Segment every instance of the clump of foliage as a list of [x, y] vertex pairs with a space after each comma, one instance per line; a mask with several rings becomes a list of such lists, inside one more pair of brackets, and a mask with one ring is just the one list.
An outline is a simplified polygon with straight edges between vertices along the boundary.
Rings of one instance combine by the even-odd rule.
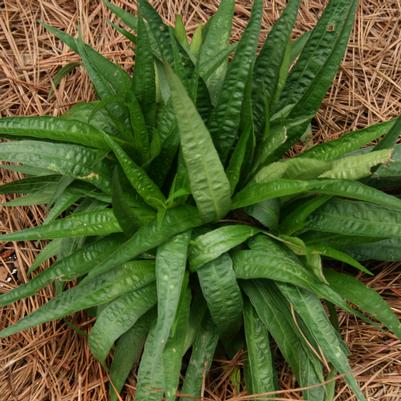
[[[401, 129], [400, 118], [344, 135], [339, 139], [316, 146], [292, 158], [286, 158], [287, 150], [311, 132], [311, 123], [344, 55], [357, 5], [355, 0], [331, 0], [314, 29], [294, 41], [290, 38], [300, 0], [291, 0], [257, 56], [263, 1], [255, 0], [248, 25], [239, 43], [229, 44], [234, 0], [223, 0], [217, 13], [189, 39], [179, 17], [174, 28], [166, 25], [146, 0], [140, 0], [137, 18], [105, 0], [106, 4], [130, 30], [115, 27], [135, 44], [135, 68], [132, 76], [81, 41], [51, 26], [46, 27], [79, 54], [100, 100], [76, 105], [61, 117], [16, 117], [0, 119], [0, 135], [17, 140], [0, 143], [0, 159], [19, 164], [2, 166], [26, 173], [28, 178], [0, 187], [0, 192], [28, 194], [7, 203], [11, 205], [50, 204], [49, 214], [42, 226], [0, 236], [1, 241], [50, 239], [30, 271], [55, 254], [58, 262], [20, 287], [0, 296], [1, 306], [31, 295], [55, 281], [58, 295], [40, 309], [0, 332], [2, 337], [88, 308], [97, 318], [88, 338], [91, 351], [109, 372], [115, 389], [120, 391], [135, 361], [139, 361], [136, 400], [175, 400], [178, 387], [184, 400], [196, 399], [217, 348], [231, 357], [242, 348], [248, 349], [243, 375], [249, 393], [275, 392], [278, 388], [271, 348], [272, 338], [302, 387], [306, 401], [333, 400], [333, 384], [318, 385], [341, 373], [360, 401], [365, 399], [352, 374], [347, 358], [347, 349], [336, 329], [335, 306], [369, 321], [375, 318], [401, 339], [401, 323], [381, 297], [351, 275], [324, 265], [327, 258], [371, 274], [359, 261], [368, 259], [401, 260], [401, 199], [383, 191], [396, 189], [401, 173], [401, 150], [395, 145]], [[78, 280], [76, 287], [64, 290], [65, 281]], [[360, 148], [380, 138], [375, 147]], [[111, 387], [110, 399], [117, 400]]]

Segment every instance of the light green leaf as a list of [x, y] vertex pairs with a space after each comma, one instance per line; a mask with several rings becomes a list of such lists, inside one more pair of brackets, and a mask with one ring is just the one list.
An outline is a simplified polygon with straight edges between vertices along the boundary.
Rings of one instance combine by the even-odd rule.
[[356, 180], [370, 176], [372, 168], [380, 164], [386, 164], [391, 162], [392, 149], [383, 149], [385, 150], [374, 151], [360, 155], [350, 156], [337, 160], [333, 161], [331, 169], [320, 175], [319, 178], [347, 179]]
[[339, 139], [330, 141], [317, 145], [301, 154], [297, 157], [303, 158], [304, 157], [322, 160], [334, 160], [354, 151], [384, 135], [393, 127], [395, 120], [392, 120], [381, 123], [375, 124], [365, 128], [348, 133], [342, 135]]

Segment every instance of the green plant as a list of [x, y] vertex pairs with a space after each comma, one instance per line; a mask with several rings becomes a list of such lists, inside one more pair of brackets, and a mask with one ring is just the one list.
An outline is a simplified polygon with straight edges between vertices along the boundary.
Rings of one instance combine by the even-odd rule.
[[[14, 302], [55, 281], [58, 292], [55, 298], [34, 313], [0, 332], [2, 337], [84, 309], [92, 309], [97, 318], [88, 338], [92, 354], [108, 369], [116, 391], [120, 391], [134, 363], [140, 359], [136, 400], [175, 400], [184, 356], [191, 352], [181, 389], [184, 401], [199, 397], [203, 378], [219, 345], [230, 358], [242, 347], [248, 350], [244, 373], [248, 393], [276, 392], [277, 386], [270, 346], [270, 335], [295, 374], [307, 400], [326, 401], [333, 399], [331, 384], [318, 386], [328, 377], [341, 373], [360, 401], [364, 399], [347, 362], [347, 350], [336, 329], [335, 306], [368, 320], [375, 318], [401, 339], [401, 323], [380, 296], [351, 276], [322, 265], [322, 259], [333, 259], [369, 274], [360, 259], [401, 260], [401, 200], [384, 192], [398, 182], [401, 174], [401, 149], [395, 144], [401, 130], [401, 118], [344, 135], [338, 140], [318, 145], [293, 158], [285, 158], [287, 151], [311, 129], [311, 122], [341, 62], [352, 26], [357, 1], [331, 0], [316, 27], [294, 42], [290, 38], [300, 0], [289, 0], [287, 8], [270, 33], [261, 53], [257, 56], [263, 0], [255, 0], [252, 15], [239, 44], [229, 44], [234, 0], [222, 0], [218, 13], [189, 40], [179, 17], [174, 29], [165, 25], [146, 0], [140, 0], [138, 18], [106, 1], [106, 5], [134, 32], [115, 27], [137, 46], [133, 77], [82, 42], [52, 27], [46, 27], [80, 55], [100, 100], [74, 106], [61, 117], [16, 117], [0, 119], [0, 135], [20, 140], [0, 143], [0, 159], [21, 164], [2, 166], [26, 173], [29, 177], [0, 187], [0, 193], [27, 193], [7, 205], [47, 204], [51, 207], [44, 225], [0, 236], [1, 241], [51, 239], [30, 270], [56, 254], [58, 262], [23, 285], [0, 297], [0, 306]], [[63, 283], [77, 279], [78, 285], [65, 291]], [[382, 137], [377, 146], [359, 149]], [[113, 348], [114, 357], [110, 365], [106, 357]], [[114, 389], [110, 389], [111, 400], [117, 399]], [[321, 300], [328, 306], [329, 318], [324, 309]]]

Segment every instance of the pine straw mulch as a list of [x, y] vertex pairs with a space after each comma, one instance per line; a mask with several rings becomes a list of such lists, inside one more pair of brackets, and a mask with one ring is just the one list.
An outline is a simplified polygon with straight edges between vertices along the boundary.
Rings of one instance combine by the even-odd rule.
[[[85, 39], [103, 54], [129, 68], [132, 64], [132, 51], [128, 43], [107, 24], [110, 15], [100, 1], [70, 0], [1, 0], [0, 5], [0, 116], [42, 114], [59, 114], [77, 102], [91, 100], [93, 95], [88, 79], [81, 68], [77, 68], [61, 81], [61, 85], [50, 94], [52, 76], [64, 65], [78, 59], [68, 48], [46, 32], [36, 21], [42, 20], [74, 34], [79, 23]], [[358, 15], [346, 58], [333, 86], [318, 115], [314, 129], [314, 141], [332, 139], [349, 130], [394, 117], [401, 112], [401, 4], [399, 0], [360, 0]], [[107, 401], [107, 375], [91, 357], [84, 337], [72, 330], [65, 321], [46, 324], [2, 340], [0, 344], [0, 401]], [[341, 314], [341, 331], [351, 351], [351, 365], [369, 401], [397, 401], [401, 399], [401, 344], [394, 336], [373, 329], [351, 316]], [[4, 292], [28, 280], [26, 272], [42, 245], [38, 243], [11, 243], [0, 245], [0, 292]], [[204, 400], [245, 400], [245, 393], [237, 390], [227, 377], [242, 362], [240, 354], [234, 361], [216, 361], [205, 387]], [[216, 10], [218, 0], [154, 0], [166, 20], [173, 21], [176, 14], [182, 14], [190, 30]], [[383, 265], [374, 265], [376, 276], [365, 280], [383, 295], [401, 317], [401, 285], [399, 264]], [[0, 208], [0, 232], [6, 232], [36, 225], [42, 221], [45, 211], [38, 207], [18, 208]], [[0, 327], [6, 326], [41, 306], [53, 295], [52, 289], [47, 287], [35, 296], [2, 309]], [[327, 1], [321, 0], [304, 0], [295, 32], [295, 37], [313, 26]], [[284, 390], [273, 399], [292, 400], [301, 399], [295, 383], [288, 369], [280, 367], [280, 382]], [[237, 1], [234, 31], [234, 38], [243, 30], [250, 13], [249, 0]], [[263, 37], [283, 8], [285, 0], [272, 0], [266, 3]], [[340, 379], [336, 394], [336, 401], [356, 401]], [[92, 324], [84, 314], [78, 314], [70, 319], [84, 331]], [[131, 400], [135, 386], [134, 373], [127, 384], [126, 400]], [[5, 183], [15, 179], [17, 174], [2, 170], [0, 182]], [[135, 2], [128, 0], [115, 0], [118, 4], [135, 11]]]

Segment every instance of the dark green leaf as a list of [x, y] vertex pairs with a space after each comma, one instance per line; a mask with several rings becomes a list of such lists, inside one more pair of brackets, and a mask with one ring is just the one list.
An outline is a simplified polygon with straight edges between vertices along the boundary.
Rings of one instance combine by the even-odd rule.
[[227, 225], [229, 226], [224, 226], [199, 236], [191, 242], [190, 254], [189, 257], [192, 270], [198, 270], [203, 265], [215, 259], [224, 253], [239, 245], [260, 232], [260, 229], [245, 225]]
[[356, 305], [364, 311], [368, 313], [382, 323], [400, 339], [401, 339], [401, 323], [390, 307], [376, 291], [368, 287], [355, 278], [349, 275], [337, 272], [333, 270], [329, 269], [326, 273], [327, 280], [329, 281], [331, 287], [349, 301]]
[[241, 292], [237, 282], [233, 267], [231, 258], [227, 253], [202, 266], [197, 273], [204, 297], [205, 297], [211, 316], [219, 331], [221, 337], [228, 340], [232, 336], [239, 330], [241, 321], [242, 308], [243, 306]]
[[244, 325], [247, 348], [247, 368], [249, 371], [248, 379], [246, 380], [248, 393], [253, 394], [273, 392], [276, 390], [275, 381], [275, 375], [272, 358], [269, 335], [266, 327], [254, 310], [253, 306], [248, 303], [244, 304]]
[[142, 316], [155, 305], [157, 300], [156, 293], [156, 286], [153, 284], [137, 289], [133, 291], [127, 292], [104, 307], [97, 316], [96, 321], [89, 335], [89, 344], [91, 352], [104, 367], [106, 358], [116, 340], [133, 326], [138, 320]]
[[135, 363], [139, 360], [149, 327], [154, 317], [152, 312], [148, 312], [138, 320], [133, 327], [129, 330], [117, 341], [112, 363], [110, 369], [110, 377], [111, 383], [109, 393], [110, 401], [118, 401], [116, 393], [121, 391], [127, 378]]
[[238, 45], [233, 59], [228, 68], [220, 94], [219, 93], [217, 104], [212, 114], [209, 126], [212, 137], [223, 164], [225, 165], [238, 139], [238, 128], [241, 117], [241, 112], [247, 78], [255, 60], [256, 56], [256, 49], [260, 32], [260, 28], [263, 5], [263, 1], [256, 0], [253, 9], [250, 21]]
[[166, 70], [170, 86], [172, 93], [172, 97], [180, 133], [182, 151], [188, 172], [191, 190], [201, 214], [205, 220], [214, 220], [222, 217], [229, 211], [231, 200], [231, 192], [230, 185], [226, 176], [224, 170], [209, 133], [204, 123], [188, 95], [184, 87], [176, 75], [167, 66]]

